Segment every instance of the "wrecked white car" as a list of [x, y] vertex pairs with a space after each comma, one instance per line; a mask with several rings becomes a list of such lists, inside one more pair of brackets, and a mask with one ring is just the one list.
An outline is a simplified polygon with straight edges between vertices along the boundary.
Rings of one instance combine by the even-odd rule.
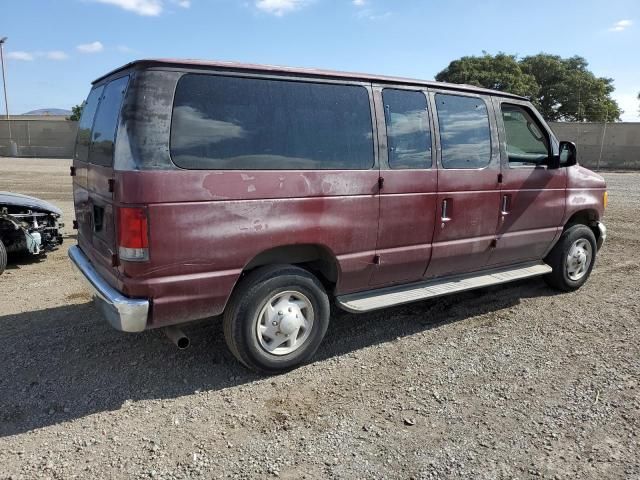
[[60, 229], [64, 226], [60, 221], [63, 212], [51, 203], [32, 197], [15, 193], [5, 192], [0, 192], [0, 275], [5, 270], [7, 263], [7, 253], [25, 253], [37, 256], [41, 255], [58, 247], [64, 240]]

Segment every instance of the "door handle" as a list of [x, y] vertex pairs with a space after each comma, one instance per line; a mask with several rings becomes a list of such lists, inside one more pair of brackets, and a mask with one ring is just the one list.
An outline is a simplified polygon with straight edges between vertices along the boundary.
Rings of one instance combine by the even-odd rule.
[[501, 211], [501, 215], [505, 215], [509, 214], [511, 204], [510, 199], [511, 201], [511, 195], [508, 194], [504, 194], [502, 198]]
[[451, 206], [452, 200], [448, 199], [444, 199], [442, 202], [441, 215], [441, 220], [442, 224], [441, 227], [444, 228], [445, 224], [450, 221], [451, 221], [451, 217], [449, 215], [451, 212]]

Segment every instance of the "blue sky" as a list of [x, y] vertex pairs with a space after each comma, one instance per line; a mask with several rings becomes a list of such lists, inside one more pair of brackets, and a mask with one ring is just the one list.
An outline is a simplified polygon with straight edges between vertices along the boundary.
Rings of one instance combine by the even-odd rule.
[[624, 120], [639, 121], [637, 95], [640, 90], [640, 0], [630, 0], [394, 0], [57, 0], [3, 0], [0, 6], [0, 36], [10, 37], [5, 46], [10, 112], [17, 114], [37, 108], [69, 108], [85, 99], [92, 79], [135, 58], [168, 57], [214, 59], [368, 72], [431, 79], [452, 60], [461, 56], [503, 51], [521, 56], [543, 52], [565, 56], [580, 55], [586, 58], [597, 75], [615, 78], [615, 96], [625, 111]]

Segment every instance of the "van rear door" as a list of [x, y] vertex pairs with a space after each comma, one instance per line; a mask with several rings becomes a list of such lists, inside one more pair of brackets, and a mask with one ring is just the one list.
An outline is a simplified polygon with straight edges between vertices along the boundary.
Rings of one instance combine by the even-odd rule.
[[81, 248], [92, 260], [110, 268], [114, 263], [116, 248], [114, 201], [113, 156], [121, 108], [128, 84], [129, 76], [123, 76], [96, 87], [90, 93], [84, 108], [80, 122], [74, 161], [75, 176], [74, 181], [74, 198], [78, 228], [78, 242]]

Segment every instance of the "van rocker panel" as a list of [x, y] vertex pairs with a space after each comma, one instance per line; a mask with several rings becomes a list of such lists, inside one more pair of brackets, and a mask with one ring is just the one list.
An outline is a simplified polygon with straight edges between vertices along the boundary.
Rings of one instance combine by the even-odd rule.
[[533, 262], [508, 267], [446, 277], [428, 281], [395, 286], [360, 293], [338, 296], [337, 301], [340, 307], [352, 313], [361, 313], [446, 295], [479, 288], [495, 285], [546, 274], [551, 272], [552, 268], [542, 262]]

